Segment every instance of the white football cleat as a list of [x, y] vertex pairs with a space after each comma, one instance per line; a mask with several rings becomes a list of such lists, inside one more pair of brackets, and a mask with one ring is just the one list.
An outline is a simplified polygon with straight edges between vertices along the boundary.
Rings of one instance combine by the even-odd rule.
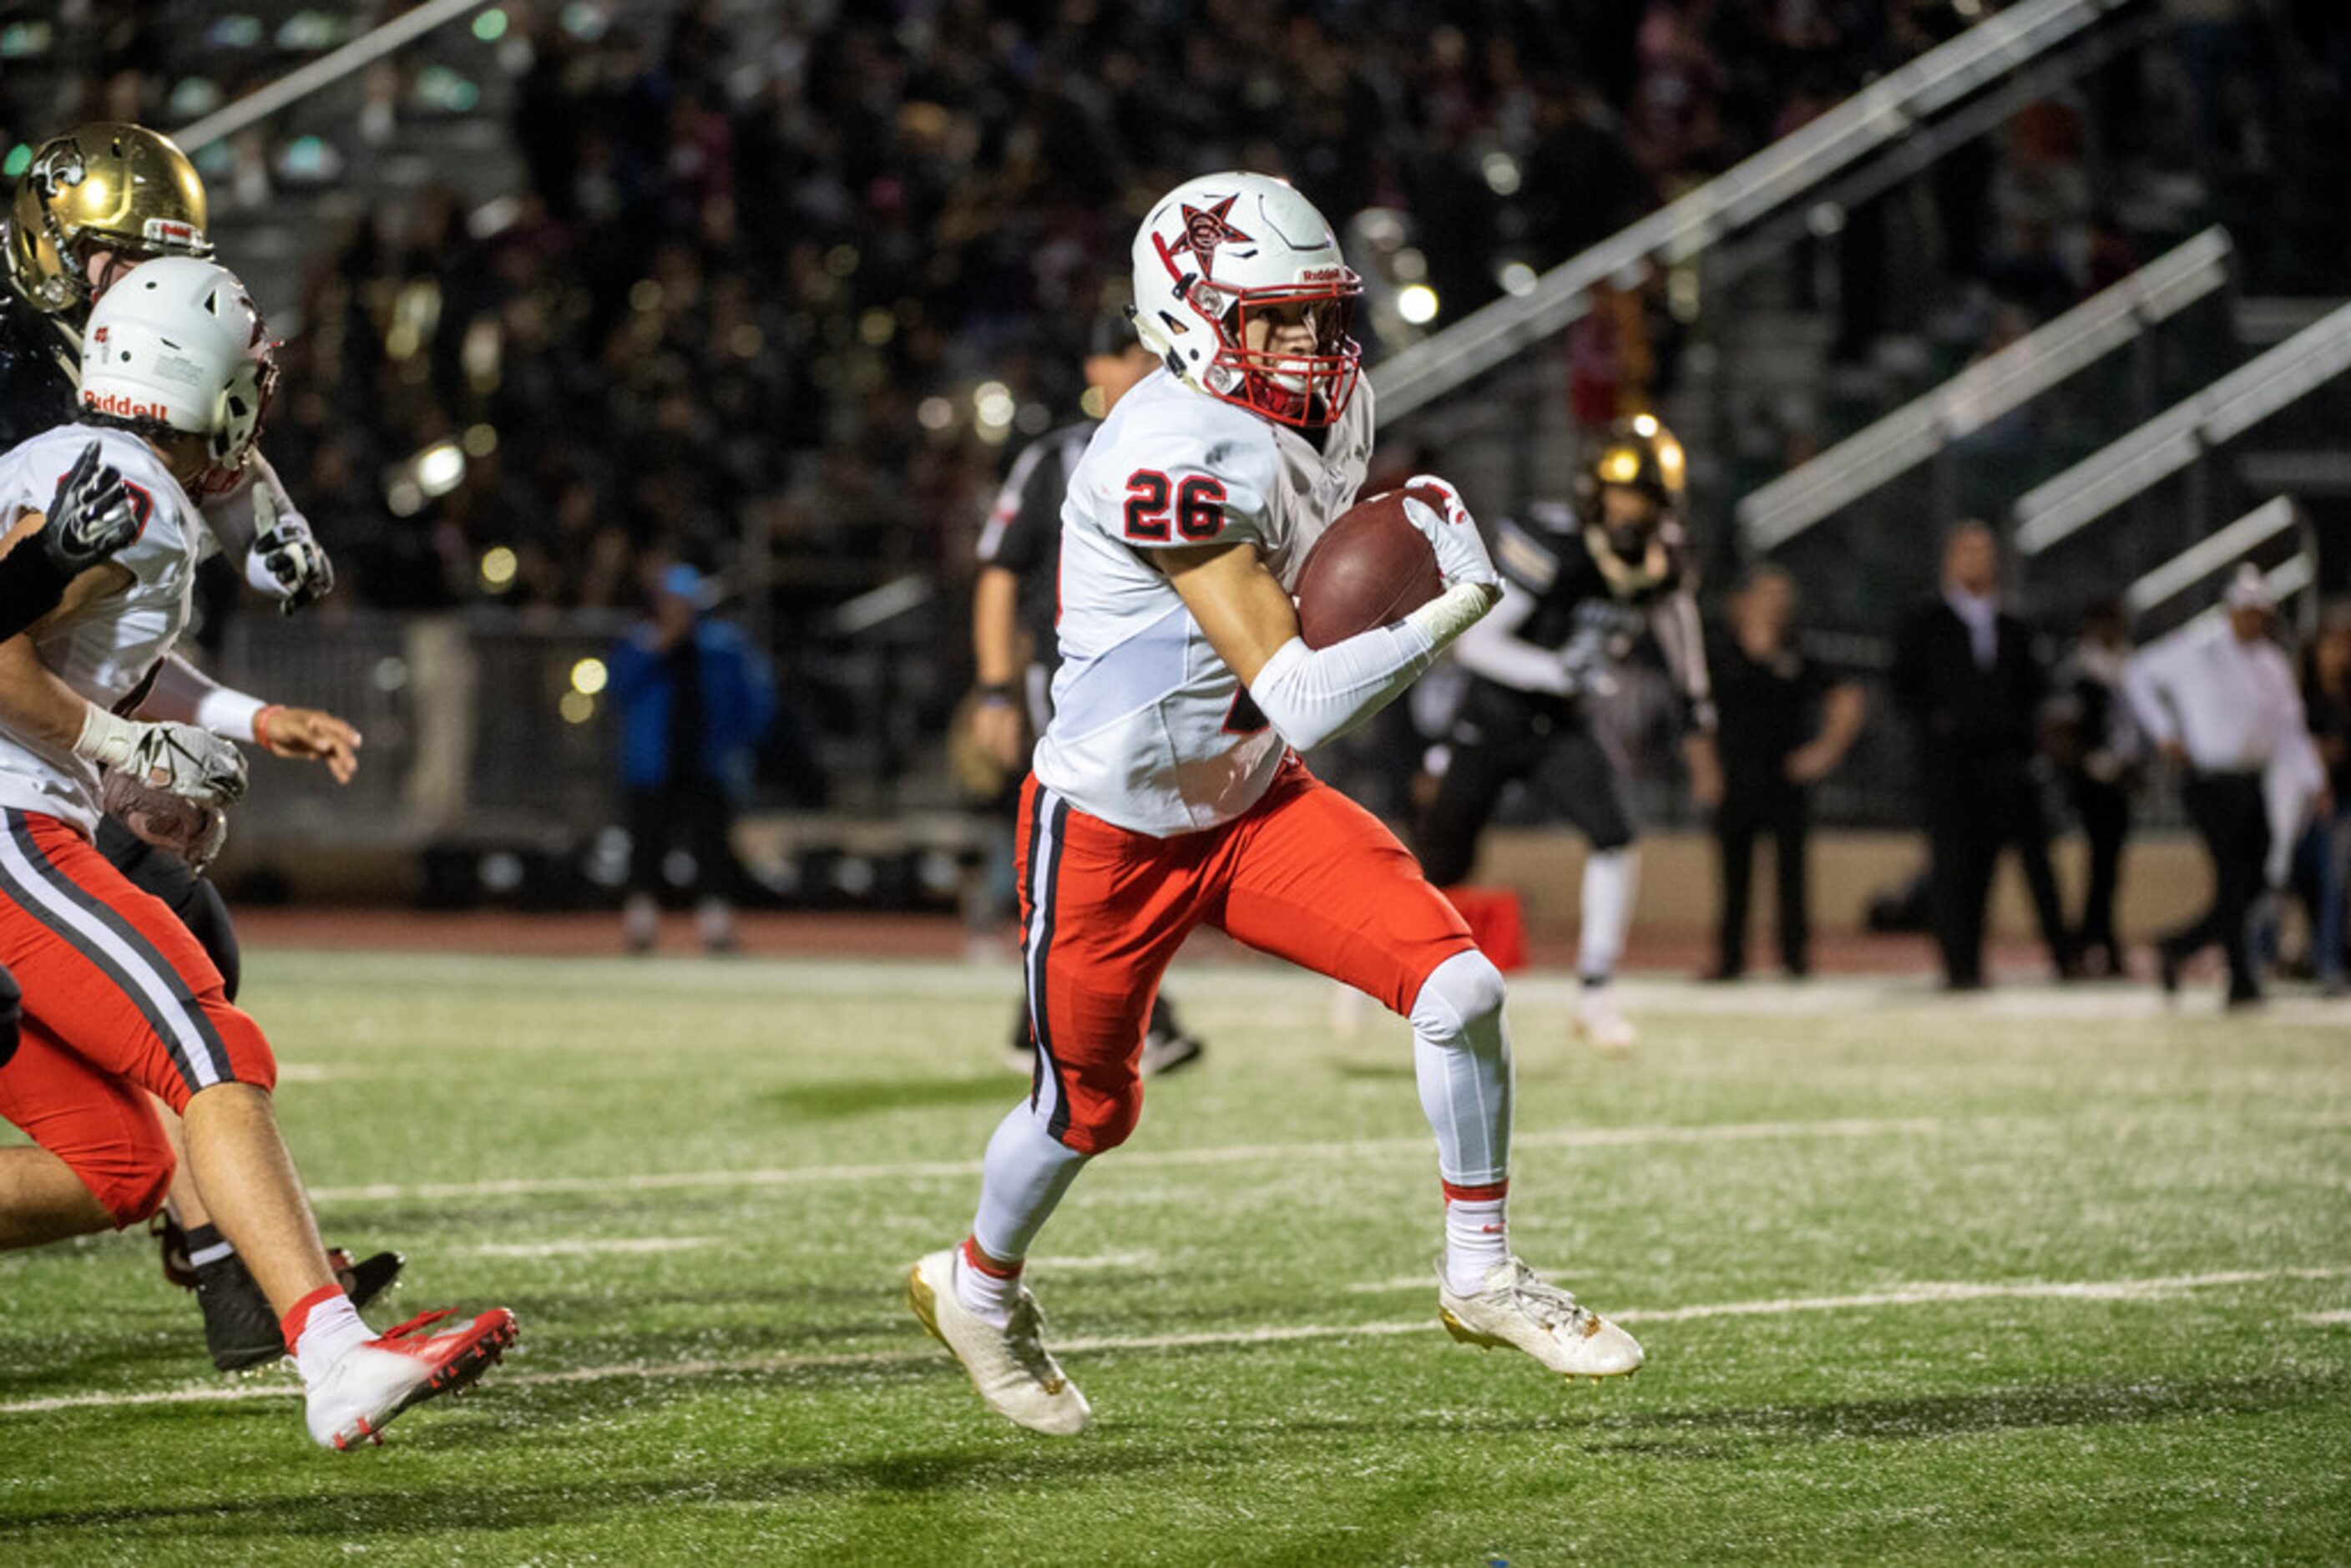
[[1021, 1287], [1007, 1328], [998, 1329], [972, 1312], [956, 1299], [952, 1281], [956, 1251], [951, 1249], [925, 1256], [909, 1271], [907, 1303], [923, 1326], [960, 1362], [986, 1402], [1018, 1425], [1048, 1435], [1074, 1436], [1091, 1424], [1091, 1408], [1082, 1393], [1069, 1380], [1041, 1342], [1043, 1317], [1032, 1295]]
[[320, 1446], [344, 1450], [361, 1441], [380, 1442], [382, 1427], [407, 1408], [439, 1395], [464, 1389], [495, 1364], [517, 1338], [517, 1325], [513, 1312], [497, 1307], [458, 1328], [428, 1336], [422, 1332], [452, 1314], [451, 1308], [426, 1312], [344, 1353], [308, 1393], [306, 1418], [310, 1436]]
[[1613, 985], [1585, 987], [1581, 992], [1574, 1025], [1575, 1032], [1589, 1039], [1597, 1049], [1613, 1052], [1631, 1050], [1638, 1041], [1637, 1028], [1619, 1010]]
[[1469, 1295], [1458, 1294], [1445, 1280], [1440, 1260], [1440, 1317], [1447, 1332], [1459, 1342], [1490, 1349], [1498, 1346], [1519, 1348], [1564, 1376], [1599, 1378], [1636, 1373], [1644, 1364], [1644, 1352], [1629, 1333], [1577, 1303], [1570, 1293], [1545, 1282], [1514, 1255], [1489, 1271], [1480, 1291]]

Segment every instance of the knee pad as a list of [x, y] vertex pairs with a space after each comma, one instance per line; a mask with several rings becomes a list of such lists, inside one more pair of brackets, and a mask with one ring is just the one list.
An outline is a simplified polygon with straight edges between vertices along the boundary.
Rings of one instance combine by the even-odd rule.
[[1500, 1014], [1507, 998], [1507, 984], [1501, 971], [1481, 952], [1472, 947], [1451, 956], [1431, 971], [1416, 995], [1410, 1017], [1416, 1030], [1439, 1035], [1477, 1034], [1477, 1026]]

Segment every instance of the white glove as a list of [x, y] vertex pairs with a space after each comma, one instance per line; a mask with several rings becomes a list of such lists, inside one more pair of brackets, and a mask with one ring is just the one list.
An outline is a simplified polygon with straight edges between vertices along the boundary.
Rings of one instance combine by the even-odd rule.
[[246, 786], [246, 764], [235, 744], [193, 726], [173, 722], [152, 724], [120, 717], [92, 705], [86, 710], [82, 732], [72, 747], [78, 755], [162, 789], [206, 805], [227, 806], [242, 797]]
[[331, 562], [301, 515], [289, 508], [281, 513], [269, 484], [256, 482], [251, 494], [256, 535], [246, 556], [246, 575], [256, 590], [277, 598], [281, 613], [291, 614], [330, 593], [335, 580]]
[[[1454, 486], [1434, 476], [1418, 475], [1405, 481], [1405, 516], [1432, 544], [1442, 580], [1447, 588], [1468, 583], [1488, 590], [1498, 599], [1503, 584], [1473, 519]], [[1433, 491], [1440, 499], [1441, 511], [1425, 497]]]

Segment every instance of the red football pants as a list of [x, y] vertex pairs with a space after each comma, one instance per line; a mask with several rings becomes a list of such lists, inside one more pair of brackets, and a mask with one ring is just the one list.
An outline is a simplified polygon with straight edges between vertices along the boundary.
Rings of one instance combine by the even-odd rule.
[[1444, 960], [1475, 945], [1458, 912], [1423, 879], [1417, 862], [1371, 813], [1317, 779], [1293, 756], [1256, 806], [1229, 824], [1163, 839], [1127, 831], [1081, 811], [1031, 777], [1023, 787], [1019, 843], [1024, 956], [1039, 1066], [1031, 1101], [1057, 1141], [1085, 1155], [1123, 1143], [1141, 1113], [1140, 1051], [1153, 1001], [1165, 968], [1191, 930], [1205, 923], [1251, 946], [1354, 986], [1406, 1015], [1428, 975]]
[[162, 1204], [173, 1162], [146, 1091], [182, 1111], [194, 1092], [223, 1082], [275, 1087], [275, 1060], [256, 1024], [224, 996], [221, 977], [202, 946], [166, 904], [133, 886], [77, 830], [57, 818], [10, 810], [0, 825], [0, 958], [23, 990], [23, 1022], [18, 1050], [0, 1068], [0, 1113], [68, 1164], [121, 1226], [144, 1218]]

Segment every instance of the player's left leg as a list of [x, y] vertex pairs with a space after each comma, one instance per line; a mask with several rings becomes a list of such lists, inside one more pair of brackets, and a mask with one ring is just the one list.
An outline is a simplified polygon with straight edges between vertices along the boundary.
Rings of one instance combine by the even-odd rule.
[[1510, 1252], [1508, 1241], [1509, 1149], [1514, 1086], [1502, 975], [1476, 947], [1458, 912], [1422, 877], [1416, 861], [1369, 812], [1295, 764], [1240, 825], [1246, 831], [1230, 849], [1223, 898], [1210, 917], [1236, 939], [1361, 988], [1412, 1022], [1416, 1072], [1424, 1111], [1436, 1136], [1446, 1208], [1445, 1251], [1439, 1267], [1441, 1312], [1450, 1333], [1467, 1343], [1523, 1348], [1552, 1369], [1573, 1375], [1607, 1375], [1637, 1370], [1642, 1353], [1631, 1337], [1541, 1280]]
[[[498, 1308], [453, 1333], [418, 1336], [438, 1313], [377, 1338], [332, 1278], [305, 1195], [276, 1124], [270, 1096], [277, 1064], [256, 1025], [222, 995], [218, 977], [185, 927], [158, 901], [132, 887], [78, 831], [57, 819], [10, 810], [0, 823], [0, 958], [25, 988], [26, 1024], [122, 1089], [152, 1126], [154, 1116], [132, 1089], [158, 1095], [183, 1117], [198, 1189], [268, 1299], [308, 1392], [307, 1416], [313, 1439], [337, 1448], [369, 1436], [413, 1403], [471, 1382], [515, 1337], [513, 1314]], [[165, 1145], [149, 1195], [143, 1183], [89, 1184], [118, 1222], [153, 1211], [172, 1171]]]
[[[181, 1119], [160, 1102], [164, 1134], [176, 1155], [172, 1188], [156, 1222], [166, 1279], [194, 1292], [203, 1313], [208, 1351], [220, 1371], [241, 1371], [274, 1361], [286, 1352], [277, 1316], [226, 1238], [213, 1222], [188, 1163]], [[187, 927], [220, 975], [223, 996], [234, 1003], [241, 979], [241, 949], [227, 906], [216, 888], [179, 856], [145, 841], [121, 821], [103, 816], [94, 841], [99, 851], [133, 887], [159, 900]], [[397, 1252], [378, 1252], [359, 1262], [340, 1248], [328, 1249], [330, 1266], [354, 1304], [362, 1308], [396, 1281], [404, 1261]]]
[[1024, 789], [1019, 846], [1024, 961], [1036, 1059], [1030, 1096], [1004, 1117], [987, 1144], [977, 1213], [963, 1245], [920, 1259], [908, 1277], [908, 1303], [918, 1318], [963, 1364], [987, 1402], [1013, 1421], [1038, 1432], [1071, 1436], [1090, 1424], [1090, 1406], [1043, 1347], [1041, 1313], [1022, 1282], [1023, 1262], [1036, 1238], [1088, 1159], [1125, 1141], [1139, 1117], [1142, 1099], [1140, 1058], [1150, 1007], [1161, 975], [1199, 915], [1204, 894], [1199, 871], [1217, 834], [1160, 840], [1127, 831], [1078, 811], [1032, 778]]

